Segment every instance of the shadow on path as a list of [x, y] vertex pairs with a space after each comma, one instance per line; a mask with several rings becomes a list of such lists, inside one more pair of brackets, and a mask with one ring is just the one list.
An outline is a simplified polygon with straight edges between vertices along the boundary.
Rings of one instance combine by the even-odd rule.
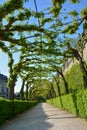
[[20, 115], [16, 118], [12, 120], [9, 121], [0, 127], [0, 130], [87, 130], [87, 123], [73, 115], [68, 113], [68, 112], [61, 110], [60, 110], [57, 108], [53, 106], [46, 103], [41, 103], [37, 105], [36, 106]]
[[18, 117], [14, 119], [9, 121], [0, 127], [0, 130], [46, 130], [50, 129], [53, 125], [46, 121], [46, 120], [48, 117], [45, 113], [43, 109], [43, 108], [42, 104], [38, 104], [38, 105], [31, 109], [18, 116]]

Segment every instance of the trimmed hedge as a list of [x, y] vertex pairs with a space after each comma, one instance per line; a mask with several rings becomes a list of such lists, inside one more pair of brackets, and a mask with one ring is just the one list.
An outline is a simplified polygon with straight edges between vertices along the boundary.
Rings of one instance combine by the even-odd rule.
[[[70, 69], [69, 71], [68, 69], [64, 75], [65, 78], [68, 84], [69, 93], [77, 92], [82, 90], [83, 89], [84, 90], [83, 73], [82, 75], [81, 69], [79, 63], [77, 63], [73, 65]], [[60, 87], [61, 95], [65, 95], [66, 94], [64, 82], [62, 78], [60, 77], [59, 85]], [[58, 87], [56, 85], [55, 80], [53, 80], [55, 91], [57, 96], [58, 95], [59, 97], [58, 91]]]
[[34, 101], [29, 102], [27, 101], [22, 101], [16, 100], [12, 101], [4, 99], [5, 98], [0, 98], [0, 124], [4, 123], [6, 120], [10, 119], [15, 116], [24, 111], [32, 107], [38, 103]]
[[63, 109], [68, 111], [73, 114], [75, 114], [80, 117], [85, 118], [87, 118], [87, 90], [82, 90], [81, 92], [70, 94], [63, 96], [48, 100], [47, 99], [47, 103], [51, 103], [50, 104], [54, 105], [59, 108], [63, 108]]

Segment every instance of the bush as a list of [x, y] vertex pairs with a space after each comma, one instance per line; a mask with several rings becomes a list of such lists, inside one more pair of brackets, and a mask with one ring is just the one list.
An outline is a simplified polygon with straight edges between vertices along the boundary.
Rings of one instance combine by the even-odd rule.
[[56, 106], [56, 107], [63, 108], [65, 110], [69, 111], [71, 113], [75, 114], [80, 117], [87, 118], [87, 90], [83, 90], [83, 91], [76, 93], [74, 93], [63, 96], [48, 100], [46, 101], [49, 103]]
[[70, 70], [66, 72], [65, 77], [67, 81], [69, 86], [69, 90], [71, 93], [77, 91], [84, 89], [83, 76], [83, 75], [80, 68], [79, 64], [78, 63], [74, 65], [73, 65], [71, 69]]
[[33, 102], [23, 101], [16, 100], [12, 101], [4, 99], [5, 98], [0, 98], [0, 124], [4, 122], [5, 122], [5, 120], [11, 119], [13, 117], [27, 109], [30, 109], [28, 108], [32, 107], [37, 104], [37, 102]]
[[[80, 66], [77, 62], [75, 65], [74, 64], [70, 70], [67, 70], [67, 71], [64, 76], [65, 76], [65, 78], [68, 84], [69, 92], [69, 93], [76, 92], [77, 90], [77, 92], [83, 89], [84, 89], [83, 75], [81, 71]], [[60, 86], [61, 95], [67, 94], [66, 93], [64, 83], [65, 82], [61, 79], [63, 78], [60, 78], [59, 86]], [[54, 82], [54, 86], [58, 87], [55, 85], [55, 80]], [[57, 94], [58, 96], [58, 92], [56, 92]], [[55, 90], [58, 91], [58, 89]]]

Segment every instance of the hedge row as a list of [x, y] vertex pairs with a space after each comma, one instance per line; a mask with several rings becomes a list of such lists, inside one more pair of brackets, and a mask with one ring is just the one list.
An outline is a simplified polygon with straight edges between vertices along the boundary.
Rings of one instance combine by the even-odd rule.
[[[73, 65], [70, 69], [69, 71], [68, 69], [64, 75], [65, 78], [68, 84], [69, 93], [81, 91], [83, 89], [84, 89], [83, 75], [81, 71], [80, 65], [77, 63]], [[66, 94], [64, 82], [62, 78], [60, 78], [59, 86], [60, 86], [61, 95], [65, 95]], [[53, 81], [55, 90], [57, 96], [59, 96], [58, 91], [58, 87], [56, 86], [55, 79], [54, 82]]]
[[87, 90], [83, 90], [83, 91], [76, 93], [70, 94], [63, 96], [48, 100], [46, 101], [49, 103], [53, 105], [54, 105], [59, 108], [63, 108], [63, 109], [68, 111], [73, 114], [75, 114], [80, 117], [85, 118], [87, 118]]
[[6, 120], [10, 119], [20, 113], [24, 111], [25, 110], [30, 109], [28, 108], [32, 107], [37, 104], [37, 102], [33, 102], [23, 101], [15, 100], [13, 101], [7, 100], [0, 98], [0, 124], [5, 122]]

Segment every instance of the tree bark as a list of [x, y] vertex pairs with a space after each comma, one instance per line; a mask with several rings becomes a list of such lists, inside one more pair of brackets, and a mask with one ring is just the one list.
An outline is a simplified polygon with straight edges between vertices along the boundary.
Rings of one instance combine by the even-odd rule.
[[87, 71], [85, 67], [85, 64], [81, 56], [76, 59], [78, 60], [80, 64], [80, 68], [83, 75], [84, 88], [85, 90], [87, 87]]
[[53, 83], [50, 82], [51, 89], [50, 94], [51, 94], [51, 98], [55, 98], [56, 96], [55, 89], [54, 91]]
[[11, 80], [10, 83], [10, 93], [9, 98], [10, 100], [14, 100], [14, 90], [15, 84], [15, 80]]
[[24, 98], [24, 90], [25, 80], [23, 78], [23, 80], [20, 92], [20, 100], [23, 100]]
[[58, 70], [56, 66], [54, 66], [59, 76], [59, 74], [60, 74], [64, 82], [66, 94], [69, 94], [68, 84], [66, 80], [62, 71], [63, 70]]
[[54, 77], [57, 87], [59, 96], [61, 96], [61, 93], [59, 83], [59, 81], [60, 80], [56, 79], [56, 77]]
[[28, 84], [26, 84], [26, 100], [28, 100]]
[[68, 84], [62, 72], [61, 74], [62, 78], [64, 82], [66, 94], [69, 94]]

